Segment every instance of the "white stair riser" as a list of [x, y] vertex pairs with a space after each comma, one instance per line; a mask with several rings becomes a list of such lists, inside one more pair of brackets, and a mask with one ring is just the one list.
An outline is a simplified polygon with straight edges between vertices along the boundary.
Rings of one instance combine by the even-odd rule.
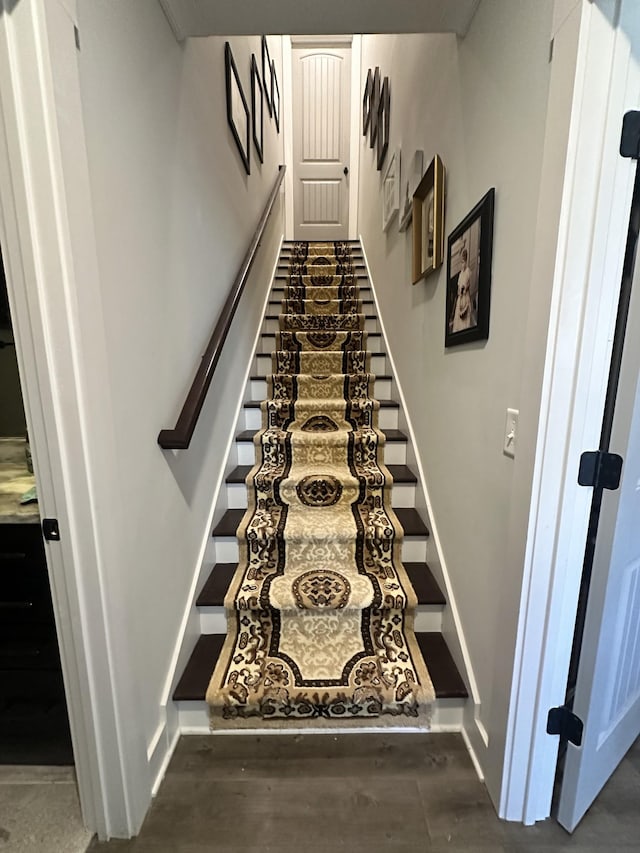
[[[426, 537], [407, 537], [403, 540], [401, 558], [405, 562], [426, 562], [426, 550], [427, 544]], [[239, 558], [238, 543], [236, 537], [225, 537], [216, 537], [215, 544], [216, 561], [221, 563], [224, 562], [237, 562]]]
[[[200, 619], [200, 634], [225, 634], [227, 630], [227, 622], [224, 607], [220, 606], [198, 607]], [[442, 607], [430, 605], [418, 605], [415, 618], [414, 630], [420, 632], [440, 632], [442, 624]]]
[[[402, 464], [406, 464], [406, 452], [407, 446], [406, 442], [395, 441], [386, 443], [384, 449], [384, 460], [387, 465]], [[253, 442], [237, 442], [237, 465], [255, 465], [255, 447]]]
[[[279, 322], [278, 319], [265, 319], [263, 325], [262, 331], [265, 333], [274, 333], [280, 330]], [[379, 331], [377, 318], [365, 319], [365, 330], [371, 332], [375, 332]]]
[[[415, 484], [409, 483], [395, 483], [392, 492], [392, 506], [398, 508], [410, 508], [415, 506]], [[227, 497], [227, 505], [229, 509], [243, 509], [247, 507], [247, 488], [245, 483], [226, 483]]]
[[[200, 734], [215, 737], [234, 736], [233, 730], [211, 732], [207, 705], [204, 701], [178, 702], [179, 727], [182, 734]], [[467, 700], [463, 699], [437, 699], [434, 703], [432, 711], [431, 728], [432, 732], [443, 731], [462, 731], [465, 704]], [[289, 728], [266, 729], [260, 734], [272, 734], [297, 736], [303, 733], [310, 733], [312, 729], [309, 721], [305, 721], [296, 729], [294, 724]], [[344, 727], [348, 734], [371, 731], [370, 725], [359, 730], [350, 720], [350, 725]], [[336, 729], [317, 729], [318, 733], [332, 736], [336, 736]], [[381, 734], [389, 734], [396, 730], [392, 727], [381, 725], [380, 730]], [[251, 733], [255, 735], [259, 730], [257, 726]], [[245, 729], [241, 733], [248, 733]]]
[[[271, 353], [258, 353], [255, 359], [253, 373], [258, 376], [265, 377], [273, 373], [273, 367]], [[370, 361], [370, 371], [374, 374], [379, 376], [392, 372], [387, 369], [386, 357], [384, 353], [372, 354]]]
[[[275, 346], [275, 336], [261, 336], [257, 351], [264, 354], [270, 354], [273, 350]], [[368, 350], [372, 353], [380, 353], [384, 351], [383, 348], [382, 336], [378, 337], [369, 337], [366, 345]]]
[[[390, 399], [392, 391], [392, 384], [390, 379], [376, 379], [374, 384], [373, 395], [374, 399]], [[252, 379], [250, 385], [251, 399], [261, 401], [267, 398], [267, 384], [266, 379]]]
[[[398, 408], [381, 408], [379, 411], [379, 428], [382, 430], [398, 428]], [[261, 408], [245, 408], [245, 429], [249, 429], [256, 430], [262, 427]]]

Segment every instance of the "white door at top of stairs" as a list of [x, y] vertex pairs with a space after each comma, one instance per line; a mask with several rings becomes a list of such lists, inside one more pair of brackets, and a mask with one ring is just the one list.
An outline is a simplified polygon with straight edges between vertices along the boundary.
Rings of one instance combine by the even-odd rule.
[[294, 238], [303, 240], [348, 239], [349, 221], [349, 179], [351, 80], [351, 45], [332, 46], [323, 44], [301, 45], [294, 43], [292, 50], [293, 129]]

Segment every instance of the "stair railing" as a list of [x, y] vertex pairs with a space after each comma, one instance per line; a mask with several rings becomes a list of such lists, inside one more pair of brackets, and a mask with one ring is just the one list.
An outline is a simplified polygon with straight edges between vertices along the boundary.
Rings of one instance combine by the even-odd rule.
[[280, 165], [277, 177], [249, 246], [202, 358], [174, 428], [161, 430], [158, 436], [158, 444], [164, 449], [188, 449], [193, 434], [233, 319], [248, 278], [286, 171], [286, 165]]

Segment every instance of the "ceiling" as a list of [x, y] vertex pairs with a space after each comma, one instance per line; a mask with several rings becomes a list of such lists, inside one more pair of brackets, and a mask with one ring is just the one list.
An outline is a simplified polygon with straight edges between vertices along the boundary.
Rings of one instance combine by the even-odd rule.
[[283, 34], [396, 33], [453, 32], [463, 36], [466, 32], [480, 0], [159, 0], [178, 39], [193, 36], [268, 34]]

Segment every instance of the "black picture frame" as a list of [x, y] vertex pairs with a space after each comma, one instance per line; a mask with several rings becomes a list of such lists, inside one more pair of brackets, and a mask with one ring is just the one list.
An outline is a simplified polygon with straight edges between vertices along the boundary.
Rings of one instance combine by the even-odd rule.
[[366, 138], [369, 128], [369, 124], [371, 119], [371, 115], [373, 84], [373, 76], [372, 69], [369, 67], [364, 89], [363, 100], [363, 113], [362, 117], [363, 127], [362, 133]]
[[[445, 348], [473, 341], [488, 339], [489, 332], [494, 206], [495, 188], [491, 188], [449, 236], [447, 252], [447, 282], [445, 328]], [[466, 268], [469, 274], [465, 276], [465, 282], [461, 284], [460, 277]]]
[[[247, 174], [250, 174], [250, 116], [249, 109], [229, 42], [225, 42], [225, 67], [226, 87], [227, 119]], [[238, 121], [242, 118], [237, 109], [234, 112], [234, 105], [242, 107], [243, 126], [238, 128]], [[237, 92], [238, 98], [233, 96]]]
[[259, 161], [263, 164], [264, 118], [264, 106], [263, 89], [256, 59], [254, 54], [252, 54], [251, 61], [251, 94], [252, 116], [252, 127], [254, 144]]
[[376, 137], [377, 171], [381, 170], [388, 151], [389, 142], [390, 120], [390, 89], [389, 78], [385, 77], [383, 82], [379, 100], [376, 120], [378, 125], [377, 130]]
[[271, 95], [273, 116], [276, 126], [278, 134], [280, 129], [280, 94], [275, 65], [275, 61], [272, 61], [271, 70]]
[[369, 146], [372, 150], [376, 144], [377, 129], [378, 125], [376, 119], [380, 96], [380, 68], [376, 67], [374, 72], [372, 85], [371, 102], [371, 119], [369, 125]]
[[266, 37], [264, 34], [261, 39], [262, 67], [262, 79], [263, 91], [270, 118], [272, 115], [271, 88], [271, 68], [272, 66]]

